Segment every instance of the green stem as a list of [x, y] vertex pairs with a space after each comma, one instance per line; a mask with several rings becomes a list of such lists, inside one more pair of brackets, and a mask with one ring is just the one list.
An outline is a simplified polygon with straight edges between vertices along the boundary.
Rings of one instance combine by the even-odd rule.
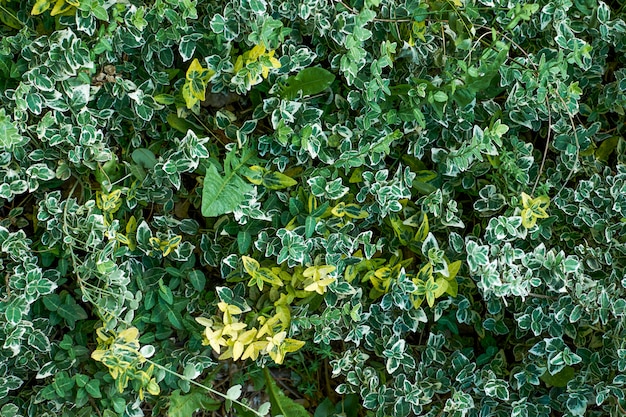
[[238, 405], [248, 410], [256, 415], [256, 416], [263, 417], [263, 414], [261, 414], [257, 411], [253, 409], [248, 405], [242, 402], [228, 397], [224, 394], [218, 391], [204, 385], [188, 378], [183, 375], [169, 369], [159, 364], [148, 359], [146, 359], [146, 362], [158, 368], [194, 385], [203, 389], [210, 393], [217, 395]]

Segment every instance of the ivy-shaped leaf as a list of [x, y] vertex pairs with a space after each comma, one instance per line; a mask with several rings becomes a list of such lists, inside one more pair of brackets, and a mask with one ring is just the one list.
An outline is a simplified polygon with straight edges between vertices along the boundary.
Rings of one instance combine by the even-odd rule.
[[285, 395], [277, 386], [273, 378], [269, 372], [268, 368], [264, 368], [264, 373], [266, 384], [267, 392], [270, 398], [271, 406], [271, 415], [274, 416], [280, 416], [278, 415], [293, 417], [311, 417], [304, 407]]
[[167, 417], [188, 417], [201, 410], [204, 411], [215, 411], [219, 409], [221, 405], [220, 401], [218, 401], [208, 396], [206, 392], [198, 391], [192, 391], [188, 394], [182, 396], [180, 390], [174, 390], [169, 398], [169, 408], [167, 412]]
[[335, 78], [334, 74], [320, 67], [311, 67], [301, 70], [297, 75], [289, 77], [280, 92], [280, 98], [291, 100], [298, 97], [299, 92], [301, 92], [303, 96], [307, 96], [317, 94], [323, 91], [327, 88], [334, 82]]
[[253, 152], [246, 152], [237, 165], [230, 169], [228, 168], [229, 162], [227, 161], [225, 165], [225, 177], [220, 175], [215, 165], [208, 164], [204, 181], [201, 212], [204, 217], [215, 217], [232, 212], [244, 199], [245, 193], [251, 190], [252, 186], [243, 180], [237, 173], [243, 168], [246, 161], [253, 157]]

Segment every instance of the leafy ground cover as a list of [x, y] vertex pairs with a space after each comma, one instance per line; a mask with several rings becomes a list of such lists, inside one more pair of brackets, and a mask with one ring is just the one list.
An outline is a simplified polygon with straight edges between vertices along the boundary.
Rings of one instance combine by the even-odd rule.
[[618, 0], [195, 0], [0, 0], [0, 417], [138, 416], [437, 416], [622, 416], [626, 414], [626, 127], [626, 6]]

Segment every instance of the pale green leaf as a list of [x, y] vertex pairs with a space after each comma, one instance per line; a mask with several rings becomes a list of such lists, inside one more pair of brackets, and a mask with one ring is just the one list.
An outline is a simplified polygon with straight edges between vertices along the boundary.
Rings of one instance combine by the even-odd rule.
[[200, 391], [192, 391], [188, 394], [182, 396], [180, 390], [174, 390], [169, 398], [169, 407], [167, 413], [167, 417], [188, 417], [193, 415], [197, 411], [214, 411], [220, 408], [221, 404], [220, 402], [210, 397], [206, 392]]
[[0, 151], [3, 150], [12, 151], [16, 148], [25, 144], [28, 140], [27, 138], [22, 136], [19, 132], [17, 128], [13, 123], [5, 112], [3, 107], [0, 111]]
[[301, 91], [303, 97], [319, 93], [331, 86], [335, 79], [335, 75], [325, 69], [318, 67], [310, 67], [302, 70], [296, 75], [288, 78], [280, 93], [280, 97], [289, 100], [296, 98]]
[[217, 168], [212, 164], [208, 164], [204, 181], [202, 200], [202, 215], [206, 217], [215, 217], [232, 212], [244, 199], [244, 194], [253, 188], [246, 182], [238, 175], [236, 170], [232, 170], [227, 176], [223, 177], [219, 174]]

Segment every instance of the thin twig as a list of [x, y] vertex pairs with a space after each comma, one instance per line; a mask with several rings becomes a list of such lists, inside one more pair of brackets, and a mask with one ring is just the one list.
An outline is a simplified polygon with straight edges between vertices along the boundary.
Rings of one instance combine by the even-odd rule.
[[556, 298], [554, 297], [530, 292], [531, 293], [528, 293], [529, 296], [544, 299], [553, 300]]
[[578, 162], [578, 159], [580, 155], [580, 144], [576, 130], [576, 126], [573, 117], [571, 113], [567, 107], [567, 103], [563, 99], [557, 92], [557, 96], [563, 105], [566, 112], [570, 121], [570, 123], [573, 129], [573, 133], [576, 143], [576, 152], [575, 159], [574, 163], [567, 176], [561, 188], [557, 193], [555, 197], [559, 195], [563, 190], [571, 178]]
[[[394, 19], [376, 18], [376, 16], [373, 20], [377, 22], [398, 23], [409, 23], [414, 21], [411, 19]], [[334, 0], [341, 5], [349, 11], [354, 14], [359, 14], [358, 10], [355, 9], [345, 3], [341, 0]]]
[[540, 178], [543, 172], [544, 167], [547, 156], [548, 151], [551, 137], [551, 133], [552, 125], [551, 118], [550, 103], [546, 94], [546, 102], [548, 110], [548, 129], [547, 136], [542, 159], [539, 170], [537, 174], [535, 182], [532, 190], [531, 195], [534, 195], [537, 186]]

